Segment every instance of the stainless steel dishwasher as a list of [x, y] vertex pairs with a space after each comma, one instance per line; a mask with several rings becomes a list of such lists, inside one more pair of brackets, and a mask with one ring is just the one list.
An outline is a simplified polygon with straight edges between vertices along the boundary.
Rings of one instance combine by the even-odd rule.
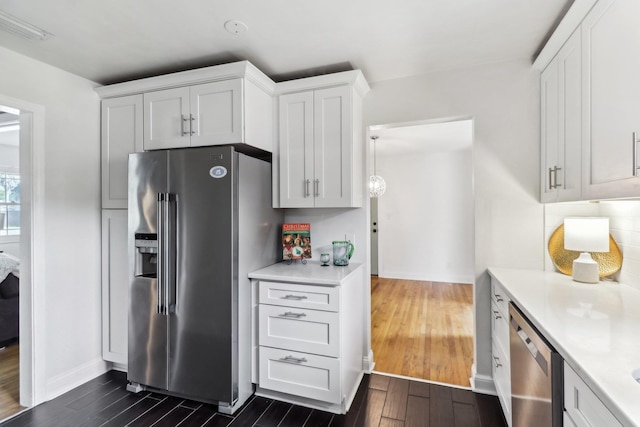
[[561, 356], [546, 341], [536, 330], [514, 304], [510, 302], [509, 306], [510, 322], [510, 351], [511, 373], [512, 409], [512, 427], [562, 427], [563, 405], [563, 365]]

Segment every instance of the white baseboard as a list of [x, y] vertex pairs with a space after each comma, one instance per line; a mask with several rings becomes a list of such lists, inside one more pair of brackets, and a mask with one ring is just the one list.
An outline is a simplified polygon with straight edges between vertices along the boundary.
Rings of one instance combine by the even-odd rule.
[[123, 364], [114, 362], [110, 362], [109, 364], [108, 362], [108, 369], [110, 369], [127, 373], [128, 372], [128, 368], [127, 364]]
[[370, 374], [371, 374], [374, 369], [375, 365], [373, 354], [373, 350], [369, 349], [368, 355], [364, 357], [363, 358], [363, 364], [362, 366], [365, 373]]
[[435, 276], [429, 274], [429, 272], [421, 273], [409, 273], [398, 271], [384, 271], [380, 270], [378, 276], [381, 278], [388, 278], [421, 281], [428, 281], [446, 283], [467, 284], [471, 284], [475, 282], [475, 277], [467, 275], [457, 275]]
[[101, 358], [98, 358], [47, 380], [46, 387], [46, 401], [51, 400], [96, 377], [104, 373], [109, 370], [108, 363]]
[[492, 376], [480, 375], [474, 372], [470, 379], [471, 385], [472, 390], [478, 393], [492, 395], [497, 395], [497, 393]]

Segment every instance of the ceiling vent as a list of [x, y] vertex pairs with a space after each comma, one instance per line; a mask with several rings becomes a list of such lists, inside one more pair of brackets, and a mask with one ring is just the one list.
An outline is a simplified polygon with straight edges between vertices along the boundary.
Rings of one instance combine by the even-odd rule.
[[53, 35], [33, 25], [11, 15], [3, 11], [0, 11], [0, 29], [26, 39], [36, 41], [42, 41], [53, 37]]

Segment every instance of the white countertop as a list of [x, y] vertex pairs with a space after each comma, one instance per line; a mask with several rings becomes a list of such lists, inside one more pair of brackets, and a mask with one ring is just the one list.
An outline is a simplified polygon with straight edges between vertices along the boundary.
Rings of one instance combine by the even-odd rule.
[[351, 263], [347, 266], [335, 266], [331, 264], [325, 267], [321, 266], [319, 262], [315, 261], [308, 261], [305, 265], [300, 261], [290, 263], [283, 261], [249, 273], [249, 278], [262, 280], [292, 282], [306, 284], [315, 284], [331, 286], [338, 286], [349, 276], [359, 270], [363, 265], [359, 263]]
[[615, 282], [601, 282], [597, 284], [581, 284], [562, 274], [539, 271], [496, 268], [490, 268], [488, 273], [502, 284], [510, 298], [514, 302], [620, 421], [625, 425], [640, 426], [640, 385], [632, 377], [632, 371], [640, 367], [640, 290]]

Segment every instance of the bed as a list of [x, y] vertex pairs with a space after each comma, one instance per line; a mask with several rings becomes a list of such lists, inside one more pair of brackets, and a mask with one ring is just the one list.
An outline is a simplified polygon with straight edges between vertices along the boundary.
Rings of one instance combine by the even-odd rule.
[[19, 335], [19, 259], [10, 255], [4, 253], [0, 253], [0, 348], [17, 340]]

